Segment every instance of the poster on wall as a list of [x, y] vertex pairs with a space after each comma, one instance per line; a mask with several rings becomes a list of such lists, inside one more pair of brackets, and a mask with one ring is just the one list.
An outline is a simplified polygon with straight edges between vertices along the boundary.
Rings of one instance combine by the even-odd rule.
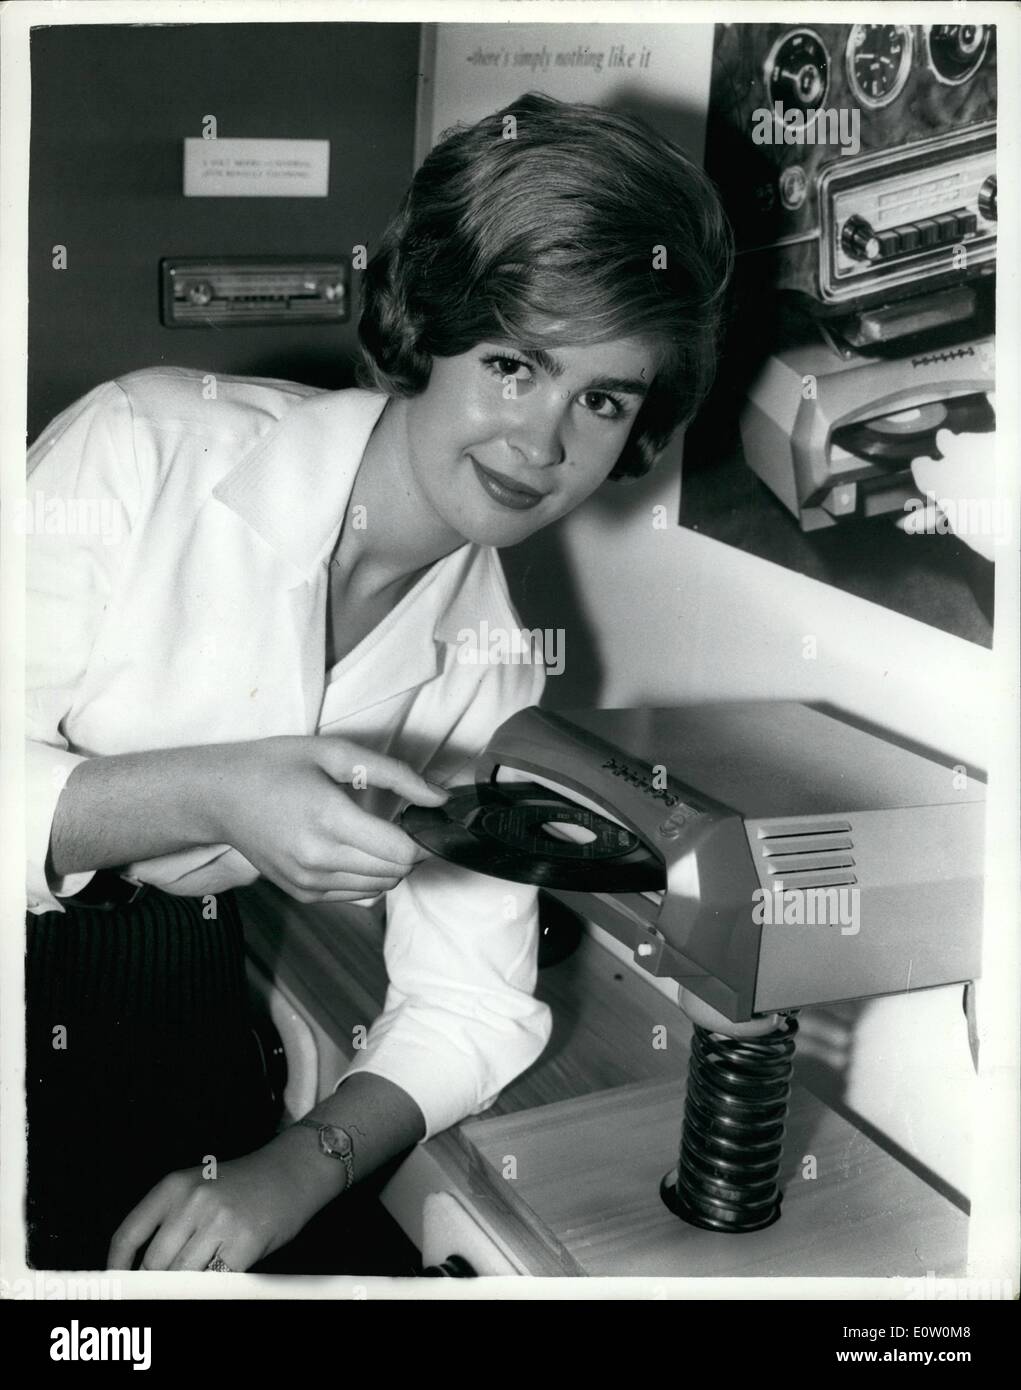
[[713, 36], [712, 24], [603, 24], [439, 24], [428, 27], [425, 70], [418, 149], [420, 159], [443, 131], [456, 123], [478, 120], [532, 90], [564, 100], [603, 105], [642, 116], [700, 163], [703, 155]]
[[768, 23], [718, 25], [715, 30], [705, 152], [706, 169], [720, 190], [738, 242], [732, 327], [713, 398], [689, 438], [681, 521], [703, 533], [986, 647], [992, 644], [993, 558], [1008, 539], [1008, 517], [994, 496], [995, 358], [994, 322], [997, 228], [997, 25]]
[[[714, 394], [686, 436], [678, 509], [683, 526], [982, 646], [992, 644], [993, 552], [1007, 540], [1008, 517], [992, 496], [992, 433], [995, 425], [994, 298], [996, 257], [996, 26], [745, 23], [709, 25], [438, 24], [430, 31], [419, 109], [418, 158], [454, 123], [476, 120], [530, 90], [634, 112], [681, 145], [718, 184], [738, 246], [727, 343]], [[676, 440], [666, 461], [680, 469], [681, 441]]]

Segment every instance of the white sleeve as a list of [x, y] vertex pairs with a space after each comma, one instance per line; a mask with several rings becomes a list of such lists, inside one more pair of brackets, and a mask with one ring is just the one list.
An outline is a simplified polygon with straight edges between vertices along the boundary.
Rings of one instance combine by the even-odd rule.
[[33, 912], [63, 910], [59, 898], [79, 891], [92, 877], [91, 871], [55, 880], [47, 871], [51, 828], [57, 801], [68, 776], [83, 757], [70, 751], [61, 727], [83, 674], [130, 536], [142, 492], [135, 457], [130, 404], [122, 388], [112, 382], [99, 386], [61, 413], [29, 450], [29, 473], [21, 524], [26, 536], [26, 842], [28, 907]]
[[[424, 1113], [427, 1138], [493, 1103], [500, 1091], [540, 1056], [550, 1036], [552, 1021], [548, 1007], [532, 998], [537, 978], [538, 916], [537, 889], [472, 872], [437, 858], [422, 861], [388, 896], [385, 958], [389, 983], [384, 1008], [343, 1079], [359, 1070], [383, 1076], [406, 1091]], [[541, 669], [504, 668], [482, 684], [469, 721], [476, 746], [467, 745], [468, 728], [461, 730], [460, 759], [449, 744], [444, 750], [443, 765], [470, 764], [497, 726], [519, 708], [538, 701], [542, 686]]]

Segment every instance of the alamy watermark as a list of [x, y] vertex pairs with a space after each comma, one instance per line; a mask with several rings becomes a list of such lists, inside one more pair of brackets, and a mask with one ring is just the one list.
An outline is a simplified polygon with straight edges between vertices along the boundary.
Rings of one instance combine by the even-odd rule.
[[905, 534], [956, 534], [965, 539], [970, 536], [988, 538], [996, 544], [1005, 544], [1013, 534], [1013, 520], [1009, 499], [1001, 497], [992, 498], [987, 496], [978, 498], [938, 498], [927, 501], [917, 497], [907, 499], [904, 503], [905, 518], [902, 527]]
[[549, 675], [561, 675], [565, 667], [565, 629], [509, 629], [490, 625], [487, 620], [481, 620], [478, 629], [464, 628], [459, 630], [457, 636], [457, 662], [466, 665], [530, 664], [543, 665]]
[[151, 1328], [146, 1326], [125, 1326], [115, 1327], [84, 1325], [74, 1318], [68, 1326], [55, 1326], [51, 1332], [50, 1359], [54, 1361], [131, 1361], [133, 1370], [147, 1371], [152, 1366], [152, 1343]]
[[115, 1301], [123, 1297], [121, 1279], [102, 1276], [86, 1275], [79, 1276], [36, 1271], [29, 1275], [3, 1281], [0, 1289], [4, 1298], [15, 1300], [59, 1301], [65, 1300], [78, 1301], [86, 1300]]
[[901, 1277], [892, 1281], [894, 1290], [893, 1297], [908, 1300], [937, 1301], [1014, 1301], [1017, 1294], [1016, 1284], [1009, 1278], [989, 1278], [969, 1277], [961, 1278], [939, 1277], [931, 1269], [925, 1276]]
[[771, 108], [757, 108], [752, 114], [752, 142], [757, 145], [767, 144], [788, 145], [830, 145], [839, 147], [844, 154], [856, 155], [861, 149], [860, 133], [861, 115], [859, 108], [818, 108], [806, 112], [799, 108], [785, 108], [782, 102], [776, 100]]
[[62, 535], [99, 537], [106, 545], [118, 544], [125, 532], [123, 504], [116, 498], [88, 498], [52, 496], [37, 490], [23, 499], [17, 499], [11, 503], [11, 523], [17, 533], [24, 535]]
[[770, 889], [757, 888], [753, 893], [752, 921], [757, 925], [824, 926], [839, 926], [843, 935], [857, 935], [861, 925], [860, 888], [853, 886], [810, 887], [787, 890], [779, 879]]

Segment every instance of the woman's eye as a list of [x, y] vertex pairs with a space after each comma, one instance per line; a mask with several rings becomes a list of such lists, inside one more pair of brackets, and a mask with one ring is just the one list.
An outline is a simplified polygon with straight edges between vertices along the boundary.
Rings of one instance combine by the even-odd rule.
[[484, 359], [486, 366], [500, 379], [511, 378], [522, 383], [529, 379], [530, 369], [527, 363], [519, 359], [511, 357], [491, 356]]
[[584, 392], [581, 399], [585, 402], [586, 409], [600, 418], [609, 419], [618, 419], [625, 413], [623, 403], [616, 398], [599, 391]]

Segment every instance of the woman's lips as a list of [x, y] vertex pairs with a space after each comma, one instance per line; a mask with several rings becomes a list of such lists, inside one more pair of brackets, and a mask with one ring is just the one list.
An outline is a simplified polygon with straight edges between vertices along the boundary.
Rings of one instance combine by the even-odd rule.
[[516, 510], [525, 510], [533, 507], [543, 500], [545, 494], [520, 484], [505, 475], [486, 469], [471, 457], [472, 464], [480, 484], [490, 497], [501, 505]]

